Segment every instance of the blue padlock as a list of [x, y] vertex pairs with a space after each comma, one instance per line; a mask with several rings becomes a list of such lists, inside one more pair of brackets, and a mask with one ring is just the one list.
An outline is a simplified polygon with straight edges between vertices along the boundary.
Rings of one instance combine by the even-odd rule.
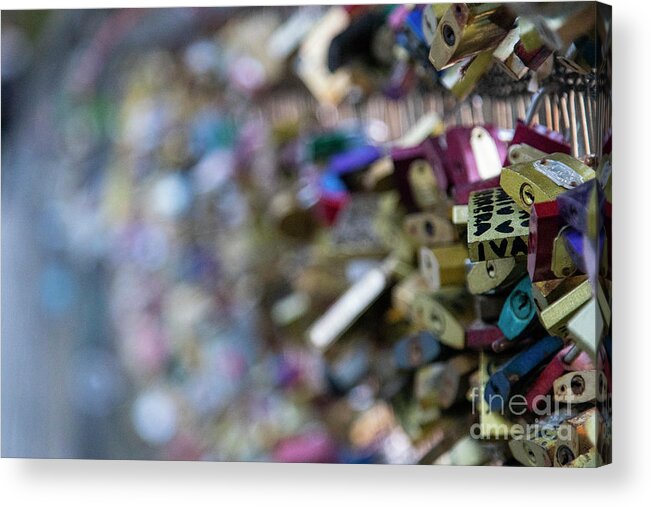
[[558, 336], [548, 336], [536, 341], [533, 345], [519, 353], [491, 375], [484, 389], [484, 398], [492, 411], [503, 412], [508, 403], [513, 385], [529, 375], [548, 360], [552, 358], [563, 347], [564, 341]]
[[394, 355], [397, 367], [405, 370], [417, 368], [433, 361], [439, 357], [441, 350], [441, 346], [435, 335], [428, 331], [420, 331], [420, 332], [407, 336], [396, 343], [394, 347]]

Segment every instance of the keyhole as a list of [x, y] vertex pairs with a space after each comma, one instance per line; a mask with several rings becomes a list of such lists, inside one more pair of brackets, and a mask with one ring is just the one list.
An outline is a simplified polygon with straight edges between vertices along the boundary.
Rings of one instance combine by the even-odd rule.
[[531, 308], [531, 303], [529, 298], [527, 294], [522, 291], [518, 291], [514, 296], [513, 300], [512, 307], [517, 318], [522, 319], [527, 318], [530, 312]]
[[560, 465], [565, 465], [569, 463], [575, 459], [574, 454], [570, 448], [564, 445], [560, 445], [557, 450], [556, 455], [557, 460]]
[[431, 325], [437, 333], [441, 333], [442, 331], [443, 326], [443, 322], [439, 315], [435, 312], [433, 310], [430, 314], [430, 319]]
[[572, 391], [574, 395], [579, 395], [583, 393], [585, 389], [585, 383], [584, 379], [580, 376], [579, 375], [575, 375], [571, 380], [570, 386]]
[[416, 366], [422, 363], [423, 353], [422, 349], [418, 340], [414, 340], [410, 342], [409, 353], [409, 361], [412, 366]]
[[487, 261], [486, 266], [487, 275], [488, 275], [490, 279], [495, 278], [496, 274], [496, 269], [493, 261]]
[[442, 28], [442, 33], [444, 41], [447, 45], [451, 47], [455, 44], [456, 41], [456, 37], [453, 28], [448, 24], [444, 24]]
[[532, 187], [526, 183], [521, 186], [520, 191], [520, 195], [521, 199], [526, 206], [533, 206], [535, 198], [534, 196]]

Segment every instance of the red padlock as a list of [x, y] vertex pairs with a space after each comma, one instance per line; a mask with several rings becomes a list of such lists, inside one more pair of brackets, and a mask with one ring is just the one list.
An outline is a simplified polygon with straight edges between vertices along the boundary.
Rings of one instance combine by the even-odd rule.
[[529, 221], [529, 233], [528, 248], [527, 269], [532, 283], [557, 278], [552, 270], [552, 257], [554, 241], [563, 225], [561, 220], [558, 206], [556, 200], [552, 201], [536, 203], [532, 206]]

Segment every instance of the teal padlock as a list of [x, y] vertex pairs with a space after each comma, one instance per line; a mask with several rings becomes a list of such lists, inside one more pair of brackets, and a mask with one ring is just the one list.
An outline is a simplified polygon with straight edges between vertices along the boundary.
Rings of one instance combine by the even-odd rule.
[[528, 328], [536, 323], [536, 308], [531, 289], [531, 282], [528, 276], [524, 276], [516, 285], [507, 298], [499, 316], [498, 325], [505, 338], [511, 341], [521, 336]]

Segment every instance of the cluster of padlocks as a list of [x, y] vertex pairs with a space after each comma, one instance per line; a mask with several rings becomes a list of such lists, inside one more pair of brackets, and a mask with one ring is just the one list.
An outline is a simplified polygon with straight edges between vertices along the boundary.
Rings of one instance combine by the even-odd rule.
[[[54, 321], [106, 290], [110, 334], [86, 326], [92, 348], [108, 349], [119, 359], [120, 369], [109, 369], [105, 353], [85, 353], [79, 374], [79, 407], [93, 416], [118, 410], [125, 398], [120, 372], [125, 369], [134, 392], [127, 421], [148, 451], [165, 458], [365, 463], [426, 463], [478, 465], [597, 466], [610, 461], [611, 317], [610, 11], [593, 3], [537, 4], [514, 3], [354, 6], [158, 11], [117, 11], [97, 22], [97, 34], [64, 80], [53, 118], [59, 180], [40, 217], [45, 254], [44, 306]], [[151, 49], [129, 35], [139, 21], [149, 23], [171, 48]], [[133, 53], [119, 65], [107, 57], [122, 44]], [[82, 380], [99, 371], [104, 382]], [[91, 64], [104, 58], [108, 73]], [[100, 264], [102, 279], [90, 278]]]

